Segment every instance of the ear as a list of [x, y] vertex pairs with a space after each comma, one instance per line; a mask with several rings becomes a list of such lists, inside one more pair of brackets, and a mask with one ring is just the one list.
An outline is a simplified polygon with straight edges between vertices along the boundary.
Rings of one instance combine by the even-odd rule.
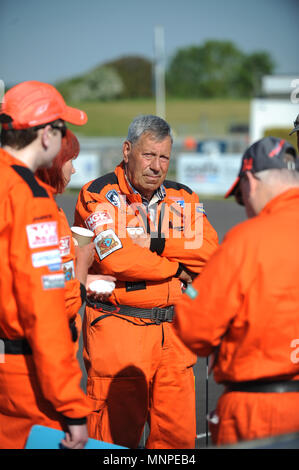
[[250, 171], [247, 171], [242, 177], [240, 183], [240, 187], [244, 204], [246, 205], [246, 201], [248, 201], [251, 195], [254, 194], [257, 182], [253, 175]]
[[50, 139], [49, 134], [51, 130], [51, 126], [49, 125], [48, 125], [44, 128], [43, 128], [39, 131], [40, 133], [42, 146], [46, 149], [48, 148], [50, 143]]
[[245, 175], [247, 182], [249, 186], [250, 192], [254, 192], [258, 183], [258, 181], [250, 171], [247, 171]]
[[129, 155], [131, 151], [132, 146], [131, 142], [126, 140], [123, 144], [123, 152], [124, 162], [127, 163], [128, 163], [129, 157]]

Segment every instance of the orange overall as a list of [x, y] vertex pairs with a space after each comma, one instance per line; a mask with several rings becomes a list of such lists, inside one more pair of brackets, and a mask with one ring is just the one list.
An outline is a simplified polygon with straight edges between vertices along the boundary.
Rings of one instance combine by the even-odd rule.
[[80, 387], [81, 371], [78, 363], [74, 356], [72, 339], [65, 307], [64, 288], [64, 277], [61, 267], [61, 259], [59, 249], [59, 218], [57, 208], [50, 192], [50, 188], [36, 180], [30, 169], [1, 149], [0, 154], [1, 191], [0, 204], [0, 249], [1, 253], [0, 308], [0, 448], [23, 448], [32, 424], [39, 424], [64, 429], [66, 424], [80, 424], [85, 420], [90, 410], [85, 396]]
[[[83, 323], [84, 345], [84, 358], [88, 374], [87, 394], [94, 409], [88, 420], [90, 436], [133, 448], [138, 446], [146, 420], [151, 426], [146, 448], [192, 448], [195, 444], [195, 399], [193, 367], [196, 358], [175, 335], [171, 322], [136, 317], [133, 312], [134, 308], [150, 309], [170, 307], [181, 295], [181, 282], [176, 276], [180, 262], [194, 273], [200, 273], [205, 263], [217, 246], [217, 235], [204, 214], [197, 196], [187, 187], [166, 180], [147, 206], [127, 181], [121, 163], [114, 172], [85, 185], [81, 191], [76, 207], [75, 224], [94, 230], [97, 253], [91, 272], [114, 275], [117, 279], [116, 286], [109, 299], [110, 305], [114, 311], [110, 313], [87, 306]], [[127, 316], [119, 314], [119, 306], [126, 306], [132, 314]], [[136, 238], [150, 239], [148, 246], [135, 243]]]
[[190, 349], [201, 357], [215, 353], [214, 377], [217, 382], [226, 385], [225, 391], [218, 401], [216, 412], [216, 421], [210, 425], [214, 444], [234, 443], [238, 441], [261, 438], [289, 432], [299, 431], [299, 392], [269, 393], [228, 390], [245, 382], [258, 386], [262, 380], [274, 386], [277, 381], [287, 382], [299, 379], [299, 360], [298, 355], [299, 333], [299, 254], [298, 250], [299, 228], [299, 189], [291, 189], [272, 199], [257, 216], [237, 226], [230, 231], [201, 274], [176, 304], [174, 324], [179, 336]]

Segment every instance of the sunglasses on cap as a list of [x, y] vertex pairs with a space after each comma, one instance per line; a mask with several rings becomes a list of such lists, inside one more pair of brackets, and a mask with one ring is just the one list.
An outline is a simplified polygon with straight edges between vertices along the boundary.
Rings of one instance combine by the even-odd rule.
[[32, 129], [37, 130], [44, 128], [48, 125], [53, 129], [55, 130], [59, 130], [61, 133], [62, 137], [65, 137], [66, 135], [67, 127], [64, 122], [60, 122], [62, 123], [49, 123], [38, 126], [36, 126]]
[[62, 125], [56, 124], [58, 125], [54, 125], [50, 124], [52, 129], [55, 129], [60, 131], [62, 135], [62, 137], [65, 137], [66, 135], [67, 126], [63, 123]]

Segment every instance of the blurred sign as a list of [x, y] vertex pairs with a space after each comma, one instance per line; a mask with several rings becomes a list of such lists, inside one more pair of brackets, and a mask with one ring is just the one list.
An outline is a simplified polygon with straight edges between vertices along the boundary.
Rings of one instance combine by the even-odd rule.
[[227, 144], [225, 141], [217, 140], [204, 140], [206, 141], [202, 141], [198, 142], [197, 147], [197, 152], [207, 155], [217, 155], [220, 153], [225, 153], [227, 148]]
[[199, 194], [224, 195], [233, 183], [239, 173], [242, 154], [209, 155], [205, 155], [196, 153], [189, 153], [187, 154], [181, 154], [177, 161], [177, 181], [190, 187], [195, 192]]
[[78, 157], [73, 161], [73, 165], [76, 171], [76, 173], [72, 175], [71, 180], [68, 186], [69, 187], [77, 188], [81, 188], [84, 184], [100, 176], [100, 161], [101, 159], [99, 154], [88, 152], [80, 152]]

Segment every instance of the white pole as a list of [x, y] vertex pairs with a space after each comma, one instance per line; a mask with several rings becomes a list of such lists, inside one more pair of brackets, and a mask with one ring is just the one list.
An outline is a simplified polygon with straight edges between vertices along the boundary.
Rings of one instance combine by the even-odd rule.
[[156, 26], [155, 29], [155, 87], [156, 109], [156, 115], [164, 119], [166, 118], [165, 92], [165, 54], [164, 31], [164, 26]]

